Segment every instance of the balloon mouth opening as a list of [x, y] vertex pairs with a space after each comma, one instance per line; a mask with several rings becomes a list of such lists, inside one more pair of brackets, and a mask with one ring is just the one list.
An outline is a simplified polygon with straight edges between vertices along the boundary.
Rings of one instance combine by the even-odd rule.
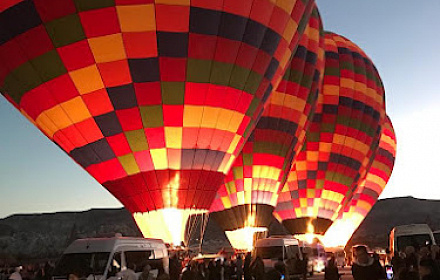
[[249, 252], [253, 250], [254, 246], [254, 241], [258, 234], [262, 234], [267, 233], [268, 229], [265, 227], [253, 227], [247, 226], [249, 227], [245, 227], [231, 231], [225, 231], [226, 235], [228, 238], [233, 248], [237, 250], [240, 250]]
[[164, 242], [174, 246], [180, 246], [185, 239], [186, 229], [188, 220], [191, 215], [203, 214], [208, 212], [208, 210], [200, 209], [189, 209], [167, 208], [146, 212], [137, 212], [133, 213], [133, 217], [142, 234], [146, 238], [162, 239]]
[[326, 247], [345, 247], [348, 242], [364, 218], [360, 217], [350, 217], [345, 219], [340, 220], [336, 220], [330, 227], [325, 234], [322, 240]]

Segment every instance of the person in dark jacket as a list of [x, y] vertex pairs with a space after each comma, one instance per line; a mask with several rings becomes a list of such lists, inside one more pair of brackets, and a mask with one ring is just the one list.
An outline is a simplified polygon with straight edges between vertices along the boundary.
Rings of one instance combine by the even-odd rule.
[[197, 276], [197, 265], [195, 261], [192, 261], [188, 267], [184, 272], [181, 279], [184, 280], [195, 280]]
[[333, 255], [325, 268], [324, 273], [325, 271], [324, 278], [326, 280], [338, 280], [340, 279], [340, 275], [338, 269], [338, 268], [335, 263], [335, 258]]
[[236, 272], [237, 278], [238, 280], [242, 280], [243, 274], [243, 260], [241, 255], [238, 255], [236, 261]]
[[255, 280], [264, 280], [265, 278], [265, 274], [264, 265], [263, 261], [260, 256], [257, 256], [251, 266], [252, 274], [253, 275]]
[[387, 279], [385, 271], [379, 262], [374, 260], [373, 258], [368, 255], [367, 249], [364, 245], [360, 245], [353, 248], [355, 260], [352, 266], [352, 273], [354, 280], [378, 280]]
[[173, 254], [169, 261], [169, 275], [171, 280], [179, 280], [180, 275], [181, 271], [181, 265], [176, 254]]
[[[274, 265], [274, 269], [269, 270], [266, 274], [265, 280], [280, 280], [284, 274], [284, 263], [279, 261]], [[284, 278], [287, 279], [287, 277]]]
[[252, 278], [251, 271], [251, 267], [252, 257], [250, 252], [248, 252], [245, 257], [243, 270], [244, 274], [244, 280], [251, 280]]
[[420, 279], [423, 280], [436, 280], [440, 279], [440, 275], [436, 275], [434, 267], [435, 265], [434, 260], [430, 259], [424, 259], [420, 261], [419, 268]]
[[207, 279], [207, 275], [204, 263], [199, 263], [198, 266], [196, 280], [203, 280]]

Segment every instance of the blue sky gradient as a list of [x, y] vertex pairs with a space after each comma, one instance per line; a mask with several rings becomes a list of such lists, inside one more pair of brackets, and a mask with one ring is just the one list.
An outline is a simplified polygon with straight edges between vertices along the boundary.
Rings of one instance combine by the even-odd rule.
[[[393, 122], [397, 134], [398, 151], [394, 174], [381, 198], [410, 195], [421, 198], [440, 198], [440, 188], [437, 179], [440, 137], [440, 89], [440, 38], [438, 30], [440, 26], [440, 1], [435, 0], [412, 1], [408, 0], [317, 0], [324, 23], [325, 29], [343, 35], [363, 48], [375, 63], [383, 79], [386, 90], [387, 111]], [[51, 142], [0, 96], [0, 218], [16, 213], [26, 213], [83, 210], [94, 208], [122, 206], [109, 193], [60, 149]]]

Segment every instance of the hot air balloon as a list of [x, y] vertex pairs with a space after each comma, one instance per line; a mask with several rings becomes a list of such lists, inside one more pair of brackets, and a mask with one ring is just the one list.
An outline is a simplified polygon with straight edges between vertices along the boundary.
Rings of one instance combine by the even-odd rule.
[[325, 244], [332, 247], [341, 246], [345, 246], [348, 241], [370, 211], [385, 187], [392, 173], [396, 154], [396, 136], [391, 121], [387, 115], [382, 127], [382, 131], [378, 149], [373, 162], [366, 176], [356, 190], [351, 200], [343, 212], [327, 231], [323, 240]]
[[277, 201], [279, 191], [284, 184], [300, 142], [297, 140], [303, 138], [308, 124], [314, 111], [318, 94], [318, 87], [322, 82], [324, 66], [324, 34], [318, 8], [314, 6], [309, 17], [305, 18], [299, 28], [306, 28], [299, 45], [279, 86], [272, 94], [255, 129], [237, 158], [219, 190], [211, 208], [210, 218], [214, 219], [226, 232], [227, 237], [235, 249], [251, 250], [252, 246], [253, 233], [266, 231], [272, 218], [272, 213]]
[[250, 134], [273, 88], [277, 86], [282, 77], [292, 52], [299, 40], [298, 26], [311, 0], [290, 0], [282, 1], [260, 0], [102, 0], [98, 1], [76, 0], [9, 0], [0, 2], [0, 91], [13, 105], [119, 200], [133, 215], [144, 236], [161, 238], [168, 242], [180, 243], [187, 218], [191, 214], [207, 212], [224, 177]]
[[362, 179], [369, 169], [374, 158], [381, 133], [381, 125], [385, 115], [384, 96], [384, 89], [378, 73], [372, 62], [359, 47], [347, 39], [337, 34], [327, 33], [325, 37], [325, 69], [323, 89], [318, 99], [318, 105], [312, 122], [306, 136], [305, 142], [292, 167], [278, 201], [275, 211], [275, 215], [292, 234], [303, 234], [308, 233], [323, 234], [337, 217], [344, 207]]

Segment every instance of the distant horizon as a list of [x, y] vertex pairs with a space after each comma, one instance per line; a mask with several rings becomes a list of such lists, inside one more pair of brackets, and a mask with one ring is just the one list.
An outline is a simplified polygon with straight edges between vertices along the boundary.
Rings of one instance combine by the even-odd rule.
[[[114, 206], [116, 207], [94, 207], [87, 209], [81, 210], [83, 209], [73, 210], [57, 211], [49, 212], [45, 212], [23, 213], [16, 213], [12, 214], [2, 217], [0, 217], [0, 220], [3, 220], [13, 216], [17, 216], [36, 215], [54, 214], [71, 213], [83, 213], [95, 210], [120, 210], [124, 209], [126, 210], [124, 206], [118, 207]], [[419, 198], [411, 196], [402, 196], [400, 197], [393, 197], [381, 198], [377, 201], [382, 201], [386, 200], [397, 199], [410, 198], [419, 200], [436, 201], [440, 201], [440, 199], [435, 199]]]

